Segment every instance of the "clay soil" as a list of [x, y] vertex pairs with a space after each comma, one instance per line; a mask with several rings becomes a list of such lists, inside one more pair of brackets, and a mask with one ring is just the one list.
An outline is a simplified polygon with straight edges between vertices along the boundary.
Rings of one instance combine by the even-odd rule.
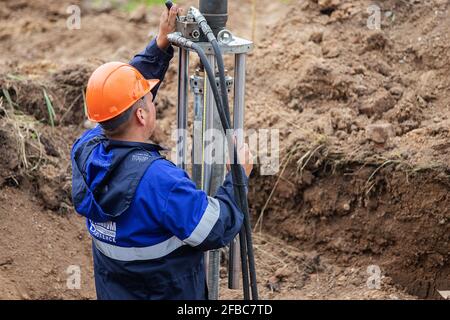
[[[260, 295], [268, 299], [409, 299], [440, 298], [438, 290], [450, 290], [450, 155], [449, 5], [443, 0], [380, 1], [380, 26], [374, 30], [368, 27], [370, 1], [313, 0], [257, 1], [255, 49], [248, 57], [246, 109], [246, 128], [278, 128], [280, 136], [280, 171], [272, 176], [261, 175], [259, 165], [252, 175], [249, 200], [253, 223]], [[129, 12], [107, 0], [100, 5], [87, 1], [4, 1], [0, 7], [0, 230], [0, 299], [95, 299], [90, 239], [83, 219], [73, 211], [70, 195], [71, 185], [70, 149], [73, 142], [86, 128], [83, 93], [90, 74], [100, 63], [113, 60], [127, 61], [156, 34], [160, 8], [139, 7]], [[159, 127], [152, 140], [169, 146], [176, 113], [176, 62], [171, 65], [157, 101]], [[236, 35], [252, 38], [251, 1], [231, 1], [229, 27]], [[81, 30], [68, 30], [66, 8], [73, 3], [81, 6]], [[72, 290], [67, 287], [68, 270], [75, 265], [81, 269], [81, 289]], [[221, 269], [222, 282], [221, 299], [239, 299], [242, 292], [226, 289], [226, 263]], [[373, 287], [373, 270], [380, 272], [379, 286]], [[45, 94], [52, 103], [55, 117], [50, 117]], [[179, 1], [186, 7], [196, 1]]]

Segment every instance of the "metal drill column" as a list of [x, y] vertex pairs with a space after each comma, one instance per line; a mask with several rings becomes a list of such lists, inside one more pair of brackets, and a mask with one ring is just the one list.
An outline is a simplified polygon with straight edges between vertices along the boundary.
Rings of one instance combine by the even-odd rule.
[[[223, 181], [225, 173], [224, 139], [220, 139], [217, 135], [222, 133], [220, 120], [215, 103], [211, 88], [212, 85], [217, 86], [217, 83], [209, 83], [208, 80], [206, 95], [206, 108], [204, 118], [206, 121], [205, 131], [204, 133], [206, 141], [204, 153], [204, 190], [211, 196], [215, 195]], [[211, 250], [206, 254], [205, 259], [207, 262], [207, 278], [209, 297], [210, 300], [217, 300], [219, 296], [219, 281], [220, 259], [220, 250]], [[207, 55], [211, 67], [215, 70], [215, 57], [212, 53]]]
[[[244, 125], [245, 97], [245, 80], [246, 54], [235, 54], [235, 69], [234, 76], [235, 80], [234, 91], [233, 125], [237, 141], [237, 145], [238, 149], [244, 144], [244, 135], [243, 131]], [[240, 289], [240, 277], [241, 269], [239, 235], [230, 243], [230, 266], [229, 283], [228, 285], [230, 289]]]
[[204, 123], [203, 119], [204, 99], [204, 92], [205, 86], [203, 74], [198, 69], [193, 77], [190, 78], [192, 91], [194, 96], [194, 111], [193, 128], [192, 151], [192, 178], [198, 189], [203, 189], [203, 184], [202, 180], [203, 174], [203, 165], [202, 161], [204, 136], [203, 127]]
[[246, 54], [236, 54], [235, 57], [235, 72], [234, 74], [235, 78], [234, 99], [233, 122], [235, 130], [239, 130], [237, 140], [239, 146], [241, 146], [244, 141], [244, 137], [242, 133], [244, 126], [245, 97], [246, 65]]
[[187, 125], [187, 114], [188, 94], [189, 74], [188, 76], [189, 56], [189, 51], [183, 48], [179, 48], [179, 64], [178, 93], [177, 118], [177, 130], [178, 128], [177, 136], [176, 155], [177, 153], [176, 162], [177, 166], [183, 169], [186, 169], [186, 151], [187, 137], [186, 133]]

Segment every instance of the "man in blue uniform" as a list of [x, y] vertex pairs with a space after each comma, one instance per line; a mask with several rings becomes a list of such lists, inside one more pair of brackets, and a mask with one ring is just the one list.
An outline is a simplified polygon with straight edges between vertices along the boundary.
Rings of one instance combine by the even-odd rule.
[[[155, 128], [156, 113], [153, 101], [173, 54], [173, 50], [167, 39], [167, 34], [175, 30], [175, 19], [179, 9], [174, 5], [171, 10], [162, 14], [159, 35], [143, 51], [135, 56], [129, 63], [111, 62], [101, 66], [92, 74], [87, 87], [86, 97], [89, 120], [99, 123], [97, 127], [84, 133], [74, 144], [71, 155], [73, 176], [72, 196], [76, 211], [87, 218], [87, 227], [93, 239], [93, 255], [96, 290], [98, 299], [207, 299], [207, 292], [203, 256], [204, 251], [226, 246], [241, 229], [243, 215], [236, 205], [230, 173], [214, 197], [210, 197], [202, 191], [197, 189], [186, 173], [160, 155], [161, 147], [147, 142]], [[240, 150], [240, 157], [243, 161], [243, 168], [247, 178], [252, 169], [251, 156], [246, 146]]]

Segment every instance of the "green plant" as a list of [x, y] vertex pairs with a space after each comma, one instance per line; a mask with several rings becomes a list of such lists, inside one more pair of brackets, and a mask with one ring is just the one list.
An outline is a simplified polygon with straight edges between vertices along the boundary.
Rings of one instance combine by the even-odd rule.
[[26, 78], [20, 75], [8, 74], [7, 73], [7, 77], [10, 79], [18, 81], [24, 81], [25, 79]]
[[85, 117], [88, 118], [87, 107], [86, 98], [84, 89], [82, 89], [81, 92], [82, 92], [83, 104]]
[[18, 106], [17, 103], [13, 102], [8, 90], [4, 88], [2, 88], [3, 95], [6, 99], [8, 103], [12, 110], [13, 108], [14, 110], [14, 106]]
[[54, 120], [56, 115], [51, 101], [45, 89], [43, 89], [44, 98], [46, 103], [47, 109], [49, 116], [49, 120], [52, 128], [54, 128]]

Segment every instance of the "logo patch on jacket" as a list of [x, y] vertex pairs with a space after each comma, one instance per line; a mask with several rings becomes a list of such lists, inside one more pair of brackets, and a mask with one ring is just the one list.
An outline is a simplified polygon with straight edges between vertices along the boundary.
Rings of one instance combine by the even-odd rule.
[[90, 224], [89, 232], [95, 237], [99, 239], [105, 240], [109, 242], [116, 242], [116, 223], [111, 221], [102, 223], [98, 222], [94, 222], [91, 220], [89, 220]]
[[150, 157], [149, 156], [147, 153], [136, 153], [132, 155], [131, 160], [131, 161], [135, 162], [139, 162], [142, 163], [148, 161]]

